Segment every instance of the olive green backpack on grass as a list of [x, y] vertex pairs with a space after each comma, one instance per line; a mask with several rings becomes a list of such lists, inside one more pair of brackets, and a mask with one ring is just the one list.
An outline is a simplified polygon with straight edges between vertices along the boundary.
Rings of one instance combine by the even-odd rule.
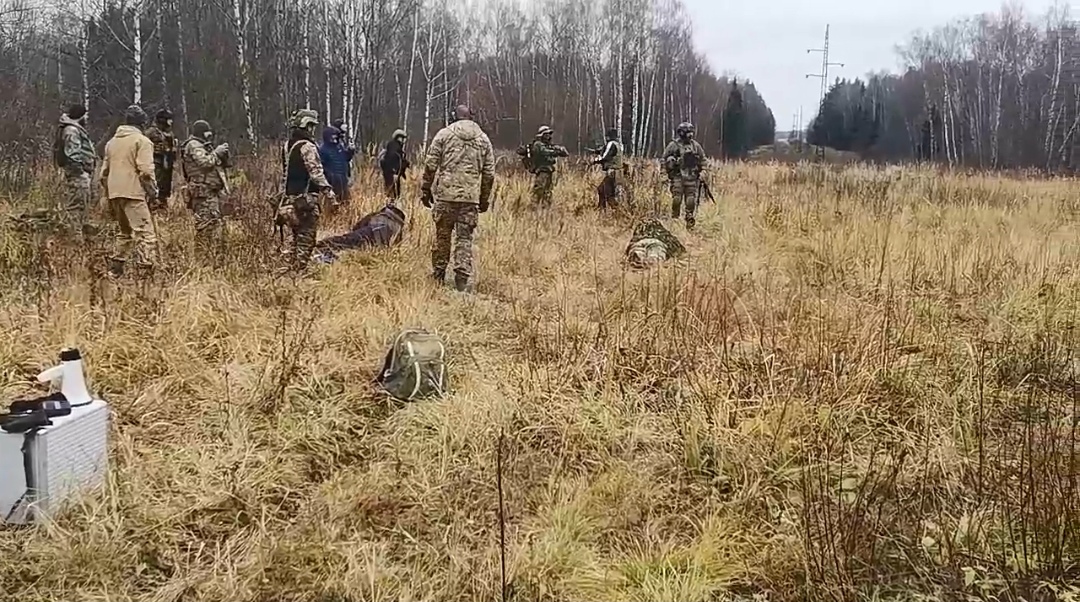
[[448, 389], [448, 378], [445, 365], [445, 346], [439, 336], [422, 329], [407, 329], [398, 334], [387, 353], [376, 381], [386, 392], [396, 399], [403, 401], [412, 401], [445, 394]]

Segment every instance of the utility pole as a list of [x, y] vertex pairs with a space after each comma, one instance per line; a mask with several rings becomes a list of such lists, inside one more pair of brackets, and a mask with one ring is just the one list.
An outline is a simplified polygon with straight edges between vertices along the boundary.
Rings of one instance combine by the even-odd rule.
[[[824, 98], [827, 92], [828, 86], [828, 70], [830, 66], [836, 66], [843, 67], [844, 63], [837, 63], [829, 62], [829, 45], [830, 29], [827, 23], [825, 31], [823, 48], [808, 49], [807, 53], [819, 52], [822, 53], [821, 73], [813, 74], [807, 74], [805, 78], [820, 78], [821, 82], [818, 115], [822, 114]], [[822, 146], [819, 151], [819, 155], [824, 159], [824, 149]]]

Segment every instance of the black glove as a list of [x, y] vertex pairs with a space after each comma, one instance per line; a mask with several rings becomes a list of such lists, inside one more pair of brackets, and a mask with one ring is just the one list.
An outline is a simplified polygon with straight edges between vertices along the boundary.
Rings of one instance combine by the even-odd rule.
[[487, 212], [490, 206], [490, 201], [486, 198], [482, 198], [479, 202], [479, 213], [483, 213]]
[[422, 205], [428, 208], [433, 208], [433, 198], [431, 190], [427, 188], [423, 188], [421, 195], [421, 201]]

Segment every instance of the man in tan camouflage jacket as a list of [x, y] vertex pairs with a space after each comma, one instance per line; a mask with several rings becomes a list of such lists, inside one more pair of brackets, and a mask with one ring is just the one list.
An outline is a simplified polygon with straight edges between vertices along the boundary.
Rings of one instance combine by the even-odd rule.
[[478, 222], [478, 215], [488, 210], [494, 181], [495, 163], [492, 145], [488, 137], [472, 119], [471, 109], [460, 105], [455, 111], [455, 121], [436, 134], [426, 153], [421, 202], [432, 210], [436, 233], [432, 251], [433, 278], [439, 283], [443, 283], [450, 257], [453, 234], [455, 267], [455, 287], [460, 291], [465, 291], [473, 272], [473, 235]]
[[223, 239], [222, 201], [228, 190], [223, 165], [228, 158], [230, 147], [225, 143], [212, 147], [213, 132], [208, 122], [200, 120], [192, 124], [191, 135], [182, 145], [182, 167], [187, 186], [188, 203], [195, 216], [196, 240], [203, 250], [213, 250], [220, 253]]

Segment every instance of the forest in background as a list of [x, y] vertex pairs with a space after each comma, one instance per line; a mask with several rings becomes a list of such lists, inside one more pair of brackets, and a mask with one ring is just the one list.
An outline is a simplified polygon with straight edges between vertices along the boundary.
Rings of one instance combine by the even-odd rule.
[[1037, 17], [1016, 6], [1006, 6], [999, 12], [959, 20], [927, 32], [918, 32], [898, 50], [909, 68], [901, 75], [879, 73], [864, 78], [836, 80], [806, 134], [809, 143], [858, 153], [866, 158], [890, 162], [926, 160], [952, 165], [987, 169], [1010, 168], [1036, 168], [1057, 171], [1074, 171], [1080, 158], [1077, 148], [1080, 113], [1080, 59], [1076, 24], [1063, 7]]
[[497, 147], [510, 148], [530, 139], [541, 124], [554, 125], [558, 141], [575, 151], [601, 142], [605, 128], [618, 125], [631, 155], [656, 155], [681, 120], [693, 121], [709, 154], [719, 154], [724, 114], [731, 119], [726, 147], [738, 154], [774, 139], [775, 121], [752, 83], [736, 83], [715, 75], [692, 44], [692, 24], [680, 0], [262, 0], [0, 0], [0, 106], [7, 107], [0, 123], [1, 157], [19, 161], [47, 156], [48, 135], [63, 107], [79, 100], [89, 108], [91, 134], [100, 141], [117, 125], [126, 105], [139, 102], [150, 114], [166, 106], [174, 112], [179, 133], [196, 119], [207, 119], [222, 138], [247, 151], [285, 135], [285, 117], [298, 107], [311, 106], [327, 121], [342, 117], [362, 144], [379, 143], [398, 127], [408, 130], [413, 143], [430, 139], [454, 103], [469, 103]]

